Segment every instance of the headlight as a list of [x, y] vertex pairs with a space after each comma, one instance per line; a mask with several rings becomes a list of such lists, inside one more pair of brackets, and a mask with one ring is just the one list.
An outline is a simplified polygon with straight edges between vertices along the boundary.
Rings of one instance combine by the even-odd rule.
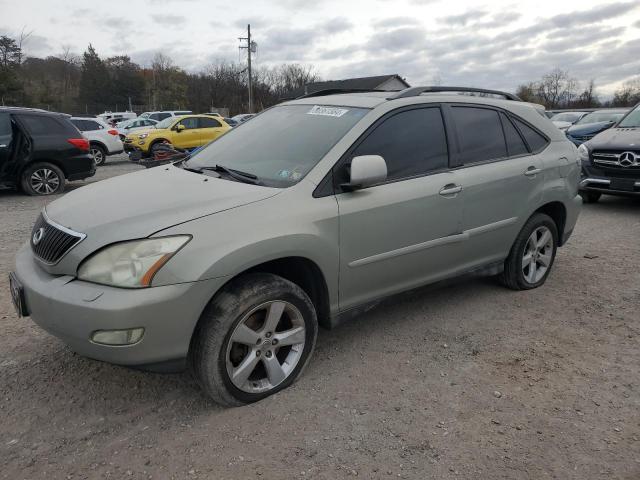
[[129, 288], [141, 288], [150, 286], [154, 276], [169, 259], [192, 238], [187, 235], [165, 237], [123, 242], [109, 246], [90, 257], [81, 264], [78, 270], [78, 279], [106, 285]]
[[138, 137], [139, 139], [143, 139], [148, 137], [149, 134], [147, 133], [142, 133], [144, 134], [139, 134]]
[[589, 151], [585, 144], [581, 144], [578, 148], [578, 152], [579, 158], [581, 161], [586, 162], [589, 160]]

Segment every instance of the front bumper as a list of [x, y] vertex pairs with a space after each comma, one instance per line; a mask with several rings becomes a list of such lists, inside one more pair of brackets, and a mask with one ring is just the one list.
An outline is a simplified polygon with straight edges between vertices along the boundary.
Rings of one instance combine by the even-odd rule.
[[[640, 195], [640, 172], [634, 173], [633, 171], [623, 170], [610, 173], [601, 168], [594, 167], [589, 164], [583, 164], [582, 169], [582, 177], [578, 188], [582, 191], [593, 191], [606, 194], [626, 196], [636, 196]], [[616, 188], [616, 185], [625, 187], [625, 189]], [[622, 186], [621, 182], [625, 183]]]
[[[24, 288], [26, 307], [33, 321], [47, 331], [60, 339], [81, 355], [115, 364], [141, 366], [182, 359], [187, 356], [192, 333], [203, 310], [212, 296], [228, 279], [224, 277], [195, 282], [142, 289], [124, 289], [104, 286], [78, 280], [70, 275], [56, 276], [48, 274], [37, 265], [29, 247], [25, 245], [16, 256], [16, 275]], [[90, 339], [95, 330], [131, 329], [141, 327], [145, 329], [142, 339], [134, 345], [112, 346], [93, 343]]]

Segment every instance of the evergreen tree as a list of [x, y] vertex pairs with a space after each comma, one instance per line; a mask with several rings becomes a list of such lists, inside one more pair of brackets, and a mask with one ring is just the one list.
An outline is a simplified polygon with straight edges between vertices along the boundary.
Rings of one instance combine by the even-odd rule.
[[82, 110], [86, 110], [92, 113], [98, 113], [109, 107], [109, 92], [110, 82], [106, 65], [100, 58], [90, 43], [87, 50], [83, 55], [80, 83], [79, 88], [79, 102]]

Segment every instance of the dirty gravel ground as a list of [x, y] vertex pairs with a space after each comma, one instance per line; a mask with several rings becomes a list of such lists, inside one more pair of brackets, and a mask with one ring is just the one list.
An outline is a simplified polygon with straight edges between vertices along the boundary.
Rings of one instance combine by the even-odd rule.
[[[36, 328], [29, 319], [17, 319], [9, 300], [6, 276], [12, 267], [14, 254], [27, 237], [39, 209], [49, 201], [2, 191], [0, 206], [0, 478], [15, 479], [99, 478], [332, 479], [356, 476], [367, 478], [421, 478], [640, 479], [640, 201], [606, 197], [597, 205], [586, 205], [570, 243], [559, 252], [554, 271], [544, 287], [530, 292], [510, 292], [488, 279], [474, 279], [397, 298], [335, 330], [321, 332], [315, 355], [301, 380], [291, 388], [255, 405], [224, 410], [207, 400], [187, 374], [153, 374], [104, 364], [77, 356], [56, 339]], [[132, 171], [137, 166], [111, 160], [91, 181]]]

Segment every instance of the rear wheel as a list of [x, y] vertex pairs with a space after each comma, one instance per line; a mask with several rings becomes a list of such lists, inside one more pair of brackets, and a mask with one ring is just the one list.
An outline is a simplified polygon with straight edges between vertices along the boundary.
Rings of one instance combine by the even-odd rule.
[[555, 258], [558, 242], [558, 231], [555, 223], [547, 214], [537, 213], [528, 220], [522, 229], [513, 245], [509, 255], [505, 261], [504, 270], [500, 277], [501, 282], [506, 286], [514, 290], [532, 289], [541, 286], [546, 280], [551, 270]]
[[50, 163], [44, 162], [40, 163], [36, 163], [26, 168], [22, 175], [21, 182], [22, 190], [27, 194], [35, 196], [58, 194], [64, 192], [65, 180], [63, 172], [56, 166]]
[[173, 147], [169, 141], [165, 140], [160, 140], [151, 145], [150, 150], [151, 156], [154, 156], [159, 150], [160, 149], [169, 147], [169, 148]]
[[318, 329], [316, 313], [312, 303], [304, 291], [294, 283], [276, 275], [255, 273], [244, 275], [233, 281], [214, 297], [203, 314], [192, 340], [189, 356], [190, 367], [202, 388], [218, 403], [228, 406], [237, 406], [258, 401], [291, 385], [301, 373], [308, 361], [314, 348]]
[[106, 155], [107, 157], [106, 151], [101, 145], [92, 144], [90, 148], [90, 152], [94, 159], [96, 165], [99, 166], [103, 165], [106, 161]]
[[584, 203], [594, 203], [598, 202], [602, 194], [600, 192], [588, 191], [580, 191], [579, 193], [582, 198]]

